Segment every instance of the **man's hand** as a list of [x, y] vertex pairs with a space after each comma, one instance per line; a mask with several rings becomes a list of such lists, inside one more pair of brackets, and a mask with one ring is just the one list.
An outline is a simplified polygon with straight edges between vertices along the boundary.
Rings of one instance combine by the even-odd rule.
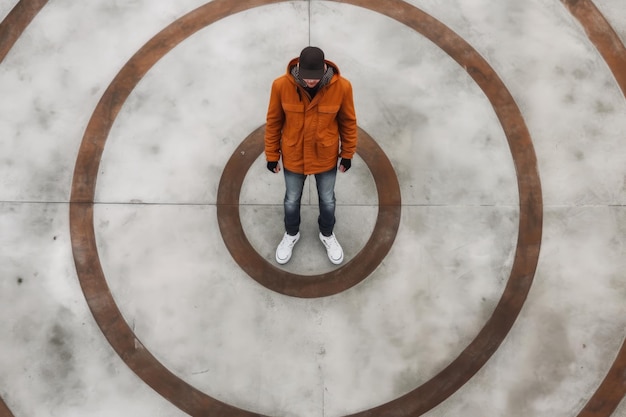
[[340, 172], [345, 172], [350, 169], [351, 165], [351, 159], [342, 158], [340, 162], [339, 168]]
[[274, 173], [278, 173], [280, 170], [280, 166], [278, 165], [278, 161], [268, 161], [267, 164], [267, 169], [272, 172]]

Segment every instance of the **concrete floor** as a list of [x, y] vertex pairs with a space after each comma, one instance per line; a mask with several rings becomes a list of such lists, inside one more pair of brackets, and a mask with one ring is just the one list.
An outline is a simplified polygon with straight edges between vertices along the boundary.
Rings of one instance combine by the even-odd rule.
[[[626, 47], [626, 3], [622, 0], [453, 0], [370, 1], [162, 0], [21, 1], [0, 0], [0, 379], [0, 417], [95, 416], [300, 416], [626, 417]], [[347, 255], [342, 266], [331, 265], [317, 237], [315, 179], [307, 179], [301, 238], [288, 265], [277, 265], [273, 253], [282, 235], [283, 177], [267, 172], [260, 144], [271, 83], [306, 44], [319, 45], [352, 83], [361, 137], [352, 170], [338, 176], [336, 233]]]

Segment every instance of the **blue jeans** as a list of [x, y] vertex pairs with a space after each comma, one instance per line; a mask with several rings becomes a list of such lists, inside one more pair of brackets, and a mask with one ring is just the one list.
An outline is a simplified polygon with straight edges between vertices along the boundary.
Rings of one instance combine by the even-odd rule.
[[[337, 169], [336, 167], [329, 171], [318, 174], [315, 174], [316, 183], [319, 199], [319, 212], [318, 223], [320, 232], [324, 235], [328, 236], [332, 234], [335, 223], [335, 211], [336, 201], [334, 192]], [[299, 174], [283, 169], [285, 178], [286, 190], [284, 201], [284, 219], [286, 232], [291, 235], [296, 235], [299, 231], [299, 227], [301, 219], [300, 214], [301, 199], [305, 181], [307, 176], [303, 174]]]

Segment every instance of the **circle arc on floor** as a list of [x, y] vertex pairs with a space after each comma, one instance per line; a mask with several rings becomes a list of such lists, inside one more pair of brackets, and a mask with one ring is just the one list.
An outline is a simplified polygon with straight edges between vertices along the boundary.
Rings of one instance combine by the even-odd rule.
[[[250, 1], [236, 2], [236, 7], [227, 0], [216, 0], [193, 11], [164, 29], [139, 50], [120, 71], [104, 94], [88, 124], [77, 159], [72, 191], [70, 212], [72, 240], [78, 274], [85, 296], [100, 327], [111, 344], [134, 372], [163, 396], [183, 410], [193, 415], [203, 415], [208, 411], [225, 415], [257, 415], [223, 403], [197, 390], [167, 370], [138, 340], [123, 318], [112, 298], [98, 258], [93, 221], [93, 201], [99, 163], [112, 124], [126, 99], [140, 80], [158, 60], [186, 38], [208, 24], [234, 13], [278, 1]], [[515, 258], [508, 283], [502, 297], [491, 318], [471, 344], [445, 369], [427, 382], [408, 394], [372, 410], [359, 413], [353, 416], [379, 415], [401, 409], [413, 416], [425, 412], [443, 401], [469, 380], [493, 354], [510, 329], [525, 300], [533, 278], [541, 241], [542, 209], [541, 190], [531, 138], [516, 104], [504, 85], [488, 64], [474, 49], [443, 24], [415, 7], [401, 1], [393, 1], [398, 16], [387, 15], [423, 33], [466, 69], [490, 100], [505, 131], [516, 168], [520, 198], [520, 229]], [[349, 2], [355, 5], [369, 5], [371, 10], [378, 12], [375, 2]]]
[[[618, 405], [614, 403], [616, 398], [618, 403], [624, 393], [613, 389], [614, 394], [611, 401], [603, 401], [605, 391], [598, 390], [594, 399], [600, 403], [604, 403], [604, 407], [600, 409], [594, 406], [594, 411], [587, 410], [586, 414], [584, 409], [580, 415], [600, 417], [599, 416], [607, 417], [613, 412], [608, 408], [613, 404], [612, 411]], [[626, 373], [623, 372], [625, 360], [624, 360], [626, 349], [626, 342], [622, 347], [620, 356], [622, 359], [618, 364], [618, 359], [611, 369], [611, 379], [607, 374], [607, 381], [610, 385], [616, 382], [625, 387], [624, 378], [626, 378]], [[592, 23], [597, 25], [600, 23], [599, 28], [595, 33], [602, 32], [603, 27], [608, 30], [611, 28], [601, 15], [597, 17], [597, 13], [593, 12], [589, 20], [581, 22], [588, 33], [591, 32], [590, 27]], [[568, 1], [562, 0], [562, 2], [571, 5], [583, 5], [587, 4], [593, 6], [593, 3], [586, 1]], [[20, 0], [18, 6], [33, 2], [24, 0]], [[620, 61], [623, 69], [624, 67], [624, 61], [623, 59]], [[601, 49], [595, 41], [594, 44], [599, 49]], [[626, 91], [622, 82], [622, 91]], [[589, 404], [585, 407], [590, 409]], [[2, 61], [2, 57], [0, 57], [0, 61]], [[613, 73], [617, 73], [614, 69]], [[626, 74], [626, 72], [622, 72], [622, 74]], [[618, 370], [622, 368], [622, 372]], [[612, 65], [609, 66], [613, 69]]]
[[229, 251], [239, 266], [258, 283], [271, 290], [285, 295], [303, 298], [315, 298], [333, 295], [353, 287], [369, 276], [379, 265], [392, 247], [399, 227], [401, 215], [401, 202], [400, 187], [392, 165], [383, 151], [369, 134], [358, 128], [359, 145], [357, 151], [372, 173], [376, 186], [378, 197], [378, 212], [374, 228], [364, 248], [353, 258], [329, 272], [310, 276], [295, 274], [275, 266], [262, 257], [252, 246], [244, 233], [239, 212], [239, 196], [245, 176], [251, 166], [263, 152], [265, 124], [251, 133], [233, 153], [225, 167], [219, 184], [217, 196], [217, 213], [218, 223], [222, 237]]
[[82, 204], [80, 203], [72, 202], [72, 204]]

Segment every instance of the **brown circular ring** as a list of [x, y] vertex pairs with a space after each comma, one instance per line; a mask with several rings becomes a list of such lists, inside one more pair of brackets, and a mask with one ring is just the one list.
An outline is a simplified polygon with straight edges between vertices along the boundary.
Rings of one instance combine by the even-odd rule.
[[[135, 373], [158, 392], [184, 411], [192, 415], [249, 416], [257, 415], [220, 402], [197, 390], [170, 372], [143, 346], [125, 321], [114, 301], [107, 284], [98, 258], [93, 221], [93, 201], [99, 163], [110, 128], [121, 107], [130, 93], [145, 74], [161, 57], [182, 41], [203, 27], [229, 15], [258, 6], [281, 2], [286, 0], [215, 0], [182, 17], [158, 34], [139, 50], [120, 71], [102, 97], [91, 118], [82, 141], [75, 169], [70, 208], [70, 229], [77, 272], [87, 301], [98, 324], [112, 346]], [[511, 274], [503, 294], [492, 316], [471, 344], [445, 369], [426, 383], [402, 397], [354, 416], [400, 415], [405, 416], [420, 415], [443, 401], [469, 380], [486, 362], [496, 350], [510, 329], [524, 303], [533, 279], [540, 249], [542, 222], [542, 196], [535, 155], [530, 136], [518, 108], [506, 87], [484, 59], [469, 45], [443, 24], [417, 8], [400, 0], [390, 0], [384, 3], [370, 0], [344, 2], [381, 13], [407, 25], [430, 39], [464, 67], [485, 93], [492, 104], [503, 127], [512, 153], [517, 174], [520, 199], [520, 225], [516, 252]]]
[[324, 274], [312, 275], [302, 275], [291, 273], [275, 266], [262, 257], [252, 246], [244, 233], [239, 212], [239, 198], [242, 185], [247, 172], [264, 150], [264, 136], [265, 126], [261, 126], [249, 135], [233, 153], [225, 167], [219, 184], [217, 198], [217, 215], [219, 227], [226, 246], [237, 263], [248, 275], [267, 288], [286, 295], [305, 298], [329, 296], [345, 290], [359, 283], [373, 272], [390, 250], [398, 230], [401, 214], [401, 203], [400, 188], [393, 166], [377, 143], [361, 128], [358, 132], [359, 142], [358, 153], [372, 172], [377, 189], [379, 209], [374, 229], [364, 248], [352, 259], [340, 267]]
[[[626, 95], [626, 70], [626, 52], [618, 37], [606, 20], [590, 0], [581, 1], [575, 0], [560, 0], [569, 7], [571, 12], [580, 22], [587, 32], [591, 41], [602, 54], [616, 78], [622, 90]], [[608, 417], [617, 406], [626, 391], [626, 371], [626, 341], [622, 346], [619, 355], [602, 385], [578, 416], [585, 416]], [[0, 25], [0, 33], [11, 33], [17, 35], [7, 43], [3, 44], [4, 48], [0, 48], [0, 62], [11, 47], [13, 42], [32, 18], [48, 1], [38, 1], [37, 9], [31, 9], [33, 1], [20, 0], [7, 18]], [[19, 16], [19, 23], [14, 25], [11, 16]], [[621, 390], [614, 387], [622, 386]], [[11, 415], [9, 410], [6, 415]]]

